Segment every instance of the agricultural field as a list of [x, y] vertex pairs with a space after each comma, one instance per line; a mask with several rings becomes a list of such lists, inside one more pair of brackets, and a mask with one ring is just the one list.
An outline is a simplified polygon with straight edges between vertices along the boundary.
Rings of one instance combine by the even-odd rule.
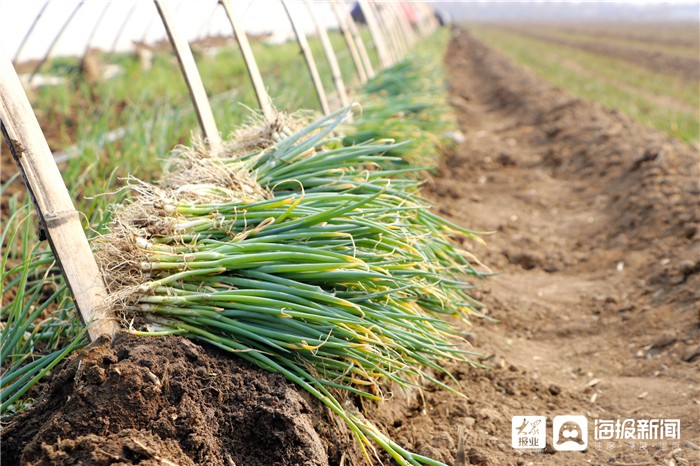
[[690, 144], [697, 145], [700, 137], [700, 123], [698, 119], [700, 71], [700, 45], [697, 32], [697, 24], [680, 23], [671, 25], [653, 24], [628, 25], [578, 24], [530, 24], [526, 23], [497, 27], [481, 26], [473, 28], [475, 33], [489, 44], [513, 57], [517, 62], [534, 71], [547, 81], [565, 89], [582, 98], [599, 102], [609, 108], [617, 110], [643, 123], [663, 131]]
[[[211, 156], [206, 146], [192, 141], [198, 125], [174, 56], [163, 43], [148, 71], [130, 54], [97, 57], [123, 70], [114, 78], [88, 83], [77, 60], [54, 59], [45, 72], [67, 79], [68, 86], [36, 89], [29, 97], [53, 151], [69, 155], [59, 165], [107, 282], [124, 332], [89, 344], [48, 246], [38, 236], [35, 217], [6, 146], [2, 146], [2, 460], [8, 464], [363, 465], [373, 464], [478, 465], [698, 464], [700, 453], [700, 190], [697, 29], [658, 27], [658, 35], [627, 25], [521, 25], [442, 28], [413, 46], [404, 58], [366, 83], [359, 83], [349, 56], [340, 52], [341, 69], [359, 105], [322, 117], [296, 44], [252, 44], [276, 108], [291, 113], [272, 123], [249, 120], [258, 106], [236, 45], [221, 39], [192, 46], [221, 133], [230, 136], [225, 155]], [[662, 440], [609, 441], [592, 436], [598, 420], [677, 420], [680, 434]], [[588, 448], [581, 452], [559, 451], [553, 437], [554, 416], [585, 415], [589, 424]], [[535, 450], [512, 448], [513, 416], [546, 416], [547, 446]], [[326, 90], [332, 88], [331, 72], [319, 59]], [[336, 50], [343, 50], [341, 35], [331, 35]], [[119, 137], [105, 140], [105, 134], [122, 128]], [[377, 51], [370, 47], [371, 61], [379, 68]], [[322, 56], [320, 43], [310, 41], [316, 55]]]

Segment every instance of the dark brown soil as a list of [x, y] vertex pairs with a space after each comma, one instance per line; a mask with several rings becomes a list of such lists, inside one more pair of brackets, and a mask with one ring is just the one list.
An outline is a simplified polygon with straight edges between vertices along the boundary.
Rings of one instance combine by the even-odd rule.
[[270, 374], [217, 350], [203, 348], [183, 338], [141, 338], [123, 334], [110, 341], [95, 343], [72, 359], [48, 381], [48, 386], [32, 410], [15, 418], [3, 431], [3, 464], [61, 465], [76, 464], [102, 465], [121, 464], [157, 465], [169, 464], [186, 465], [319, 465], [339, 464], [344, 454], [353, 452], [354, 443], [344, 426], [319, 405], [278, 375]]
[[[447, 54], [451, 96], [465, 140], [442, 161], [440, 172], [426, 187], [437, 211], [471, 228], [495, 233], [487, 237], [488, 248], [463, 243], [499, 274], [484, 281], [477, 293], [497, 322], [479, 320], [463, 333], [490, 368], [452, 367], [465, 397], [427, 387], [422, 393], [397, 393], [380, 407], [364, 406], [364, 412], [403, 446], [456, 466], [477, 465], [700, 464], [700, 195], [697, 153], [683, 144], [617, 114], [552, 88], [463, 32], [457, 31]], [[279, 376], [268, 374], [225, 354], [178, 338], [151, 340], [123, 336], [91, 346], [54, 373], [34, 408], [15, 418], [2, 431], [3, 460], [8, 464], [200, 464], [359, 465], [365, 463], [345, 428], [320, 405]], [[555, 452], [551, 446], [551, 422], [554, 415], [581, 414], [590, 419], [681, 419], [681, 439], [677, 444], [594, 448], [581, 453]], [[548, 448], [543, 452], [524, 452], [511, 448], [511, 416], [543, 415], [548, 417]]]

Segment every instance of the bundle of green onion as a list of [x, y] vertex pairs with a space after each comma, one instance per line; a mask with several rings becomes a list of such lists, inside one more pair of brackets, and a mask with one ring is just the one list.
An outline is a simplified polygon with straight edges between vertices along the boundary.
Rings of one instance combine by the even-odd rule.
[[[357, 100], [362, 102], [362, 115], [347, 129], [348, 133], [343, 141], [346, 146], [381, 138], [389, 138], [399, 141], [407, 141], [408, 144], [391, 150], [390, 155], [399, 155], [414, 165], [429, 169], [436, 165], [436, 156], [441, 148], [451, 142], [446, 133], [454, 129], [455, 123], [451, 116], [445, 96], [445, 77], [440, 61], [442, 57], [434, 52], [436, 48], [433, 43], [431, 46], [420, 48], [399, 63], [379, 73], [361, 88]], [[446, 35], [439, 34], [430, 40], [447, 41]]]
[[[402, 449], [360, 416], [348, 410], [338, 399], [345, 391], [376, 400], [381, 398], [384, 381], [410, 388], [425, 379], [450, 390], [428, 370], [444, 372], [443, 363], [450, 360], [468, 360], [469, 353], [453, 341], [456, 330], [444, 317], [463, 317], [476, 312], [477, 305], [466, 293], [465, 276], [481, 276], [468, 260], [469, 255], [452, 244], [450, 235], [462, 235], [478, 240], [475, 234], [437, 217], [418, 196], [418, 182], [404, 175], [410, 168], [394, 169], [397, 160], [384, 153], [401, 146], [381, 140], [345, 147], [330, 135], [349, 114], [348, 108], [320, 120], [273, 145], [262, 144], [246, 154], [236, 150], [257, 145], [234, 140], [226, 155], [211, 159], [196, 151], [183, 152], [172, 164], [171, 172], [176, 175], [185, 168], [191, 171], [186, 184], [181, 176], [167, 176], [161, 189], [141, 183], [132, 186], [140, 193], [130, 204], [116, 210], [111, 232], [97, 246], [97, 257], [125, 316], [143, 335], [177, 334], [204, 341], [230, 351], [268, 370], [279, 372], [313, 394], [344, 419], [365, 448], [373, 439], [401, 464], [441, 464]], [[221, 179], [220, 184], [199, 181]]]

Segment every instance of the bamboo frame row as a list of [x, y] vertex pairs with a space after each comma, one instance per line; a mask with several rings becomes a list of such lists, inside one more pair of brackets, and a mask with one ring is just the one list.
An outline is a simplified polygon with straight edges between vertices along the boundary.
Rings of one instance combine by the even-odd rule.
[[[118, 323], [109, 315], [104, 305], [107, 291], [82, 227], [80, 219], [10, 59], [0, 53], [0, 127], [35, 205], [42, 230], [46, 235], [92, 341], [104, 334], [112, 335], [119, 329]], [[366, 0], [360, 0], [360, 5], [383, 69], [399, 61], [419, 37], [429, 34], [436, 26], [429, 7], [423, 3], [413, 4], [419, 20], [415, 28], [411, 27], [401, 4], [383, 4], [381, 8]], [[188, 43], [177, 28], [168, 0], [153, 0], [174, 49], [191, 97], [202, 132], [213, 150], [221, 149], [222, 141], [201, 78]], [[268, 121], [274, 116], [271, 102], [245, 32], [229, 0], [220, 0], [207, 21], [211, 20], [220, 4], [224, 9], [242, 53], [264, 117]], [[376, 75], [357, 26], [340, 0], [332, 0], [331, 4], [361, 83]], [[349, 101], [346, 85], [325, 28], [315, 16], [310, 1], [306, 0], [306, 6], [313, 20], [329, 64], [339, 104], [344, 107]], [[330, 113], [331, 109], [306, 37], [286, 0], [282, 1], [306, 61], [324, 113]], [[83, 4], [81, 0], [52, 42], [44, 57], [32, 71], [30, 82], [47, 60], [69, 24]], [[17, 59], [49, 2], [45, 2], [15, 54]], [[85, 53], [89, 50], [94, 33], [109, 7], [103, 9], [87, 41]], [[116, 48], [126, 23], [134, 11], [133, 5], [115, 38], [112, 49]]]

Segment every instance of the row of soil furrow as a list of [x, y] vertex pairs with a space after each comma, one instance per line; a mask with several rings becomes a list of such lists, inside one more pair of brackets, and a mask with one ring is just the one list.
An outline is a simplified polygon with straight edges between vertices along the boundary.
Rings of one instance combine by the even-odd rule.
[[[659, 30], [653, 25], [637, 26], [640, 33], [636, 35], [624, 32], [624, 28], [612, 28], [608, 25], [604, 26], [593, 24], [570, 24], [560, 25], [549, 23], [527, 23], [517, 28], [533, 31], [550, 36], [573, 39], [586, 42], [605, 43], [651, 51], [665, 52], [671, 55], [683, 57], [693, 57], [697, 55], [699, 45], [697, 40], [693, 41], [692, 37], [684, 37], [683, 28], [676, 25], [678, 37], [671, 35], [667, 37], [663, 37], [658, 34], [651, 34]], [[658, 25], [660, 28], [669, 26]], [[643, 35], [645, 31], [647, 35]]]
[[700, 80], [700, 57], [684, 57], [662, 52], [627, 46], [620, 46], [611, 44], [590, 42], [565, 38], [535, 31], [529, 28], [521, 28], [510, 26], [508, 30], [524, 36], [539, 40], [569, 47], [605, 56], [625, 61], [648, 69], [652, 71], [672, 76], [676, 76], [690, 82]]
[[[700, 274], [694, 271], [700, 263], [700, 214], [697, 157], [690, 148], [625, 117], [552, 88], [464, 32], [456, 30], [447, 58], [453, 101], [465, 139], [447, 158], [429, 188], [435, 207], [455, 220], [495, 234], [487, 238], [488, 247], [474, 252], [500, 274], [482, 283], [480, 297], [497, 323], [479, 319], [465, 335], [490, 369], [456, 368], [466, 399], [434, 391], [408, 401], [400, 396], [379, 410], [394, 437], [417, 450], [455, 464], [516, 464], [575, 465], [613, 463], [638, 464], [694, 464], [700, 421], [691, 411], [700, 395], [698, 375], [700, 335]], [[545, 453], [524, 453], [511, 448], [511, 416], [525, 414], [555, 415], [582, 414], [590, 419], [681, 418], [683, 434], [677, 448], [616, 449], [591, 447], [584, 453], [556, 452], [550, 444]]]
[[669, 24], [668, 22], [620, 23], [615, 24], [605, 23], [594, 23], [578, 22], [574, 24], [568, 24], [564, 27], [552, 27], [564, 31], [569, 30], [617, 40], [619, 39], [644, 43], [653, 46], [663, 45], [676, 47], [693, 48], [697, 49], [700, 45], [700, 37], [697, 33], [697, 22], [688, 21]]

